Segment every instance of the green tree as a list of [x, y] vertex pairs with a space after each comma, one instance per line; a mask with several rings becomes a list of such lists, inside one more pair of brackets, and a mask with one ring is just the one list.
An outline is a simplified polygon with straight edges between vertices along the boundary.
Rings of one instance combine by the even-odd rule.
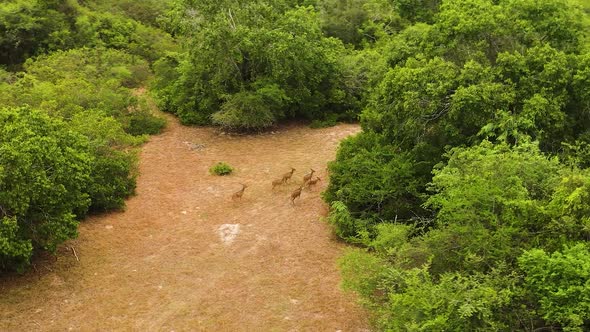
[[343, 71], [341, 59], [344, 49], [340, 41], [323, 37], [317, 16], [311, 7], [270, 6], [262, 1], [247, 2], [238, 7], [232, 3], [218, 2], [187, 3], [187, 12], [191, 13], [184, 24], [191, 27], [189, 52], [178, 60], [178, 74], [171, 76], [173, 88], [164, 88], [163, 92], [172, 94], [161, 99], [163, 108], [176, 113], [183, 122], [202, 124], [213, 122], [230, 128], [257, 129], [265, 128], [284, 118], [296, 116], [314, 119], [324, 117], [329, 113], [342, 114], [353, 106], [355, 102], [339, 74]]
[[519, 258], [519, 265], [526, 274], [525, 279], [527, 288], [538, 302], [540, 307], [540, 312], [546, 321], [559, 323], [564, 331], [586, 331], [590, 326], [590, 253], [587, 243], [580, 243], [550, 254], [542, 249], [532, 249], [525, 252]]
[[[103, 46], [125, 50], [133, 54], [139, 55], [153, 62], [167, 51], [174, 50], [176, 46], [172, 38], [166, 33], [156, 28], [142, 24], [130, 17], [127, 12], [115, 14], [107, 11], [87, 9], [86, 2], [80, 4], [74, 0], [34, 0], [30, 1], [18, 0], [9, 0], [0, 4], [0, 65], [7, 65], [15, 69], [28, 58], [54, 51], [86, 46], [91, 47]], [[165, 8], [155, 9], [163, 12]]]
[[340, 39], [345, 43], [353, 45], [358, 48], [367, 47], [385, 36], [391, 35], [402, 29], [403, 24], [399, 12], [391, 1], [385, 0], [324, 0], [319, 2], [320, 16], [323, 30], [327, 36], [335, 37]]
[[38, 248], [54, 251], [59, 244], [77, 235], [77, 215], [85, 212], [91, 201], [85, 190], [90, 180], [89, 176], [92, 159], [86, 139], [81, 135], [72, 131], [61, 121], [51, 118], [42, 112], [26, 108], [16, 109], [1, 109], [0, 114], [0, 185], [0, 211], [2, 221], [0, 235], [0, 267], [5, 268], [21, 268], [27, 264], [33, 249]]
[[19, 0], [10, 0], [0, 3], [0, 64], [12, 66], [22, 63], [26, 58], [36, 55], [43, 51], [69, 47], [73, 45], [72, 30], [73, 21], [78, 9], [77, 3], [70, 1], [40, 0], [27, 1]]
[[[588, 248], [559, 253], [564, 244], [586, 243], [590, 237], [590, 173], [561, 164], [557, 159], [544, 156], [536, 144], [524, 143], [514, 147], [485, 142], [469, 148], [453, 148], [448, 155], [448, 162], [437, 167], [429, 189], [431, 193], [424, 207], [434, 211], [434, 219], [425, 225], [418, 220], [404, 224], [390, 222], [373, 225], [373, 233], [365, 232], [367, 220], [353, 218], [343, 203], [335, 203], [331, 221], [339, 224], [344, 236], [351, 234], [354, 242], [365, 244], [373, 253], [349, 255], [343, 259], [345, 283], [360, 293], [375, 315], [376, 324], [382, 330], [437, 330], [446, 329], [454, 331], [531, 330], [548, 326], [571, 328], [588, 325], [584, 299], [586, 275], [583, 257]], [[357, 273], [367, 264], [376, 274]]]
[[[412, 209], [416, 206], [420, 183], [411, 154], [400, 152], [399, 148], [387, 144], [381, 135], [367, 133], [345, 140], [341, 145], [336, 158], [336, 162], [330, 164], [330, 182], [328, 188], [324, 194], [324, 198], [330, 202], [339, 201], [345, 204], [352, 214], [357, 217], [367, 219], [375, 219], [367, 223], [372, 224], [382, 219], [393, 220], [398, 215], [400, 219], [412, 213]], [[358, 231], [368, 229], [360, 228], [356, 230], [350, 229], [345, 233], [345, 237], [356, 236]]]
[[[586, 55], [581, 55], [580, 25], [575, 15], [578, 11], [560, 0], [554, 4], [543, 1], [536, 5], [528, 1], [449, 0], [443, 2], [432, 24], [419, 23], [408, 27], [395, 36], [387, 39], [379, 49], [390, 50], [387, 56], [388, 69], [377, 84], [365, 93], [366, 106], [361, 115], [363, 131], [359, 136], [376, 134], [380, 135], [379, 146], [372, 149], [359, 139], [338, 153], [335, 170], [351, 169], [356, 154], [373, 150], [374, 168], [378, 168], [388, 161], [386, 145], [405, 159], [408, 166], [413, 172], [413, 183], [404, 182], [391, 192], [391, 197], [404, 195], [404, 188], [415, 188], [411, 205], [398, 215], [402, 219], [431, 218], [419, 208], [428, 194], [425, 186], [431, 179], [431, 171], [436, 164], [444, 160], [444, 152], [456, 146], [477, 144], [483, 139], [516, 144], [537, 139], [543, 151], [573, 159], [563, 147], [571, 147], [583, 152], [590, 136], [586, 127], [580, 121], [588, 118], [586, 96]], [[333, 181], [326, 196], [329, 202], [339, 200], [345, 203], [353, 215], [366, 212], [371, 203], [351, 202], [337, 197], [336, 192], [344, 192], [345, 187], [372, 188], [361, 177], [339, 182], [340, 172], [331, 173]], [[391, 221], [392, 213], [369, 208], [375, 217]], [[552, 21], [561, 32], [550, 32], [547, 21]], [[509, 22], [517, 20], [523, 29], [515, 30]], [[537, 5], [539, 24], [531, 15]], [[363, 196], [370, 197], [370, 189]]]
[[[131, 88], [144, 84], [151, 74], [147, 62], [139, 58], [117, 50], [98, 48], [96, 49], [78, 49], [55, 52], [25, 63], [26, 72], [18, 78], [8, 80], [3, 89], [6, 104], [16, 106], [27, 104], [67, 121], [68, 128], [84, 135], [89, 143], [89, 151], [93, 157], [91, 164], [91, 179], [84, 191], [90, 195], [91, 201], [90, 211], [104, 211], [123, 207], [125, 198], [134, 193], [137, 161], [134, 148], [145, 141], [144, 133], [155, 133], [162, 128], [162, 120], [151, 114], [147, 105], [140, 103], [142, 97], [135, 96]], [[146, 126], [152, 123], [157, 126]]]

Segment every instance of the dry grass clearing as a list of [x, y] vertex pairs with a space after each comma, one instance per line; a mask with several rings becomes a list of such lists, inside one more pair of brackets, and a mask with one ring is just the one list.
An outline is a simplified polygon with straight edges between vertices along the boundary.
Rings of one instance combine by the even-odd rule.
[[[338, 141], [359, 131], [358, 125], [344, 125], [323, 129], [311, 129], [295, 125], [281, 128], [279, 132], [250, 136], [221, 135], [212, 129], [183, 127], [169, 116], [169, 126], [163, 134], [152, 138], [142, 149], [137, 194], [128, 201], [126, 211], [90, 218], [81, 225], [79, 238], [67, 244], [75, 249], [80, 261], [64, 247], [56, 258], [37, 261], [35, 270], [23, 277], [8, 276], [0, 280], [0, 331], [130, 330], [144, 331], [361, 331], [366, 329], [365, 313], [355, 304], [355, 299], [340, 290], [336, 260], [345, 246], [335, 240], [328, 225], [320, 220], [328, 210], [318, 195], [325, 185], [325, 180], [312, 190], [305, 190], [293, 208], [288, 200], [291, 193], [311, 166], [322, 179], [326, 179], [326, 162], [334, 158]], [[235, 174], [225, 177], [211, 176], [207, 168], [219, 161], [224, 161], [237, 168]], [[271, 181], [289, 170], [291, 166], [297, 169], [290, 184], [271, 190]], [[231, 194], [241, 188], [240, 183], [249, 185], [241, 200], [231, 201]]]

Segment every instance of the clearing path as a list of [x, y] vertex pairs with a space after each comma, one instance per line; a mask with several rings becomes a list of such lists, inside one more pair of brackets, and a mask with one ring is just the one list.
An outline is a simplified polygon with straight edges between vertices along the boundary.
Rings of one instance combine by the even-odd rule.
[[[365, 312], [358, 307], [353, 296], [339, 289], [340, 276], [335, 262], [345, 247], [334, 238], [327, 222], [320, 221], [328, 210], [318, 195], [326, 186], [326, 162], [334, 158], [338, 141], [361, 130], [354, 124], [321, 129], [292, 126], [281, 128], [280, 132], [249, 136], [223, 135], [210, 128], [192, 128], [179, 125], [176, 119], [169, 117], [169, 125], [164, 133], [154, 137], [142, 148], [137, 195], [128, 200], [126, 211], [89, 218], [81, 224], [79, 237], [60, 250], [56, 262], [49, 259], [37, 263], [36, 268], [25, 276], [0, 278], [0, 331], [89, 331], [108, 330], [165, 331], [366, 331]], [[322, 179], [316, 188], [304, 190], [294, 206], [289, 201], [290, 194], [311, 166]], [[207, 170], [217, 161], [224, 161], [237, 168], [233, 175], [225, 177], [211, 176]], [[292, 165], [296, 170], [290, 184], [271, 189], [271, 181], [289, 170]], [[249, 185], [241, 200], [231, 201], [231, 194], [241, 188], [240, 182]]]

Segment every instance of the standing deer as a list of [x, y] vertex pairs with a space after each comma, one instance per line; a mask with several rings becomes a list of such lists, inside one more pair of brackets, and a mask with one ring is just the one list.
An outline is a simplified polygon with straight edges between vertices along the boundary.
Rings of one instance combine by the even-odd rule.
[[303, 177], [303, 181], [304, 185], [309, 181], [312, 179], [313, 175], [313, 173], [316, 171], [310, 168], [311, 172], [308, 174], [307, 174]]
[[291, 178], [293, 174], [296, 169], [291, 167], [291, 171], [286, 173], [283, 175], [282, 180], [283, 183], [287, 183], [287, 181]]
[[243, 196], [244, 192], [247, 187], [248, 186], [244, 184], [240, 184], [242, 185], [242, 189], [232, 194], [232, 200], [239, 199]]
[[300, 187], [291, 193], [291, 197], [290, 198], [292, 205], [294, 205], [294, 201], [295, 199], [300, 197], [303, 186], [300, 186]]
[[309, 188], [313, 185], [317, 184], [317, 183], [322, 180], [321, 179], [320, 177], [316, 177], [316, 179], [310, 179], [307, 183], [308, 188]]

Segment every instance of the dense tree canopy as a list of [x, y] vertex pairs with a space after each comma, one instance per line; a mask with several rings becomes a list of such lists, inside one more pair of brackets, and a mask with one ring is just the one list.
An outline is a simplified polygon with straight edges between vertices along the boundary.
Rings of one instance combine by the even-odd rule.
[[[590, 120], [582, 85], [587, 69], [586, 54], [581, 53], [582, 30], [573, 10], [564, 2], [559, 5], [552, 1], [527, 5], [541, 7], [539, 17], [531, 18], [524, 1], [507, 1], [495, 4], [490, 1], [462, 1], [443, 1], [437, 22], [430, 26], [420, 23], [409, 27], [389, 40], [386, 50], [392, 50], [389, 69], [374, 89], [370, 90], [367, 106], [362, 115], [364, 134], [375, 133], [381, 136], [381, 145], [390, 143], [392, 151], [403, 152], [415, 173], [405, 187], [414, 188], [418, 176], [421, 188], [411, 200], [415, 202], [413, 210], [400, 213], [393, 211], [407, 202], [385, 197], [382, 206], [391, 206], [394, 210], [385, 210], [387, 219], [398, 213], [403, 218], [409, 218], [420, 210], [421, 195], [429, 181], [432, 167], [441, 161], [446, 147], [475, 143], [484, 138], [515, 144], [525, 139], [537, 140], [544, 151], [558, 154], [563, 148], [563, 144], [586, 144], [588, 129], [584, 122]], [[339, 155], [340, 165], [334, 167], [334, 180], [342, 177], [355, 182], [348, 172], [365, 172], [369, 170], [343, 167], [348, 164], [344, 159], [361, 151]], [[485, 17], [473, 18], [478, 15], [495, 15], [532, 26], [527, 30], [508, 29], [511, 25], [498, 23], [492, 16], [488, 20], [493, 26], [484, 26]], [[342, 194], [346, 184], [340, 185], [333, 181], [326, 196], [329, 201], [346, 199]], [[353, 212], [379, 212], [368, 206], [358, 206]], [[420, 33], [417, 37], [427, 39], [416, 43], [416, 29], [427, 29], [428, 33]], [[552, 21], [546, 25], [536, 26], [540, 19]], [[481, 35], [495, 31], [490, 38]], [[464, 13], [474, 7], [474, 13]], [[367, 148], [362, 143], [358, 150]], [[489, 6], [486, 10], [476, 6]], [[470, 20], [476, 20], [480, 27]]]
[[0, 165], [0, 206], [2, 222], [0, 226], [0, 270], [25, 268], [35, 250], [55, 250], [58, 245], [77, 234], [78, 221], [88, 212], [100, 212], [124, 207], [124, 199], [134, 192], [136, 171], [136, 147], [146, 140], [146, 134], [157, 133], [165, 123], [151, 113], [144, 97], [134, 90], [144, 86], [152, 76], [149, 62], [164, 54], [172, 40], [165, 32], [146, 27], [130, 18], [104, 11], [93, 11], [74, 1], [10, 1], [0, 4], [0, 61], [9, 71], [0, 69], [0, 101], [3, 106], [0, 124]]
[[[270, 5], [263, 1], [231, 2], [185, 1], [182, 21], [184, 33], [190, 37], [187, 43], [187, 52], [165, 61], [159, 68], [169, 74], [163, 76], [166, 80], [156, 84], [162, 107], [177, 114], [184, 123], [206, 124], [212, 122], [231, 129], [261, 129], [271, 126], [281, 119], [296, 116], [322, 120], [330, 114], [344, 114], [355, 107], [355, 97], [350, 93], [342, 74], [345, 70], [342, 60], [345, 49], [339, 40], [323, 36], [317, 15], [312, 7], [292, 7], [287, 4]], [[170, 66], [177, 66], [171, 72]]]
[[[350, 31], [336, 30], [330, 18], [327, 32], [355, 45], [359, 57], [382, 51], [385, 63], [374, 61], [364, 78], [362, 133], [343, 142], [331, 167], [330, 184], [324, 196], [332, 205], [331, 221], [337, 234], [349, 241], [367, 246], [374, 253], [352, 252], [342, 261], [347, 286], [360, 292], [375, 315], [376, 324], [382, 330], [532, 330], [547, 327], [575, 331], [590, 328], [584, 297], [590, 285], [576, 278], [584, 276], [587, 262], [573, 258], [588, 250], [588, 170], [589, 118], [587, 93], [588, 22], [580, 8], [568, 1], [486, 0], [446, 0], [428, 3], [394, 1], [391, 6], [403, 26], [400, 30], [383, 30], [373, 42], [350, 38]], [[540, 285], [555, 270], [551, 264], [562, 264], [564, 271], [553, 283]], [[358, 14], [357, 32], [368, 22], [367, 14]]]
[[33, 247], [40, 247], [54, 250], [57, 244], [76, 235], [77, 223], [75, 216], [85, 213], [90, 203], [89, 195], [85, 191], [91, 181], [89, 176], [92, 160], [89, 144], [80, 133], [71, 132], [63, 122], [52, 118], [42, 112], [24, 108], [2, 109], [0, 113], [0, 153], [2, 157], [0, 161], [0, 215], [2, 222], [0, 242], [0, 267], [4, 268], [12, 264], [22, 267], [31, 255]]
[[[495, 145], [487, 141], [474, 147], [453, 149], [448, 155], [449, 161], [435, 172], [430, 189], [433, 193], [424, 206], [436, 212], [436, 218], [426, 225], [418, 223], [407, 225], [396, 223], [378, 224], [376, 238], [366, 237], [362, 241], [379, 254], [378, 263], [367, 253], [355, 253], [348, 256], [343, 264], [348, 285], [359, 291], [378, 307], [379, 325], [386, 330], [396, 330], [411, 326], [416, 329], [487, 330], [524, 329], [523, 321], [531, 322], [535, 326], [554, 323], [577, 331], [588, 323], [585, 308], [589, 302], [583, 298], [588, 286], [586, 277], [587, 261], [571, 259], [569, 268], [580, 273], [561, 270], [563, 277], [556, 277], [554, 285], [538, 281], [552, 274], [544, 262], [535, 260], [532, 255], [542, 256], [551, 251], [559, 258], [562, 250], [568, 256], [572, 247], [581, 252], [587, 251], [590, 237], [589, 210], [589, 172], [571, 168], [543, 155], [535, 145], [527, 144], [512, 148], [505, 144]], [[350, 229], [351, 215], [340, 203], [335, 206], [338, 212], [331, 216], [332, 222]], [[572, 287], [569, 303], [559, 300], [554, 292]], [[366, 269], [381, 271], [368, 276], [357, 275], [357, 271]], [[364, 289], [355, 283], [370, 282], [375, 286]], [[377, 289], [382, 290], [377, 297], [373, 292]], [[357, 221], [357, 228], [366, 224]]]
[[47, 52], [86, 46], [100, 46], [125, 50], [154, 61], [167, 51], [175, 49], [173, 40], [165, 33], [149, 25], [144, 25], [128, 16], [126, 11], [118, 12], [112, 8], [126, 8], [131, 12], [135, 12], [137, 17], [145, 20], [146, 24], [152, 23], [157, 6], [163, 6], [164, 1], [158, 5], [154, 2], [144, 2], [134, 10], [123, 1], [116, 6], [97, 5], [103, 1], [90, 1], [88, 5], [101, 8], [107, 8], [112, 11], [93, 11], [81, 5], [75, 0], [8, 0], [0, 3], [0, 65], [16, 66], [23, 63], [27, 58]]

